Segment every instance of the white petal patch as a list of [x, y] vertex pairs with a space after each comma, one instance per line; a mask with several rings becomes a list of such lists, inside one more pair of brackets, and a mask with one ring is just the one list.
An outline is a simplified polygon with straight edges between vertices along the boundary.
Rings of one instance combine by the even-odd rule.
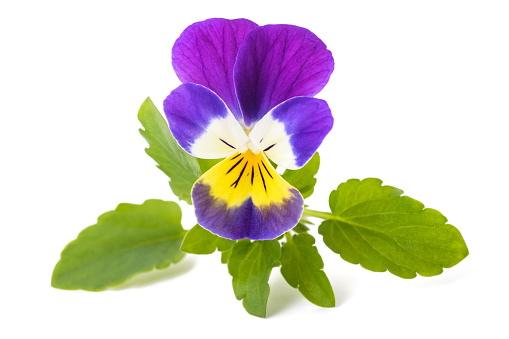
[[295, 164], [295, 156], [290, 141], [290, 136], [286, 133], [285, 126], [283, 123], [272, 118], [272, 111], [264, 116], [261, 120], [257, 122], [249, 135], [251, 142], [259, 149], [265, 152], [266, 155], [273, 161], [280, 166], [290, 169], [297, 169], [300, 167]]
[[249, 139], [239, 123], [230, 111], [226, 118], [218, 118], [211, 121], [206, 130], [191, 146], [191, 154], [197, 157], [207, 159], [214, 159], [227, 157], [235, 153], [237, 149], [247, 143]]

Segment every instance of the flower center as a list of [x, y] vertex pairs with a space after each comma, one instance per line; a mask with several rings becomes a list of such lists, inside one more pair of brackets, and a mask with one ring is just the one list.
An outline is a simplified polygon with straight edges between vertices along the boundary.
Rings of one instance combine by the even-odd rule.
[[241, 153], [245, 153], [247, 150], [251, 150], [251, 152], [255, 155], [259, 154], [262, 150], [255, 145], [250, 139], [249, 141], [239, 148], [239, 152]]
[[[255, 155], [259, 154], [262, 151], [255, 143], [254, 144], [250, 138], [246, 143], [239, 148], [239, 152], [241, 153], [245, 153], [247, 150], [251, 150], [251, 152]], [[246, 135], [249, 137], [251, 130], [245, 130]]]

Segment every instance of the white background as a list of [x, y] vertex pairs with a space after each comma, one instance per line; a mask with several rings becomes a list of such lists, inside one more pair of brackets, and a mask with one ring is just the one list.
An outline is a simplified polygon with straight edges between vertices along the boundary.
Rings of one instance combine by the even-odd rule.
[[[508, 274], [508, 197], [509, 13], [507, 1], [215, 1], [2, 1], [0, 7], [0, 161], [1, 261], [0, 338], [131, 338], [220, 337], [224, 338], [311, 337], [365, 338], [379, 336], [397, 338], [507, 338]], [[120, 287], [103, 292], [65, 291], [50, 288], [51, 273], [64, 246], [103, 212], [114, 209], [119, 202], [141, 203], [150, 198], [177, 200], [170, 191], [166, 177], [143, 151], [147, 144], [138, 132], [137, 109], [148, 95], [161, 110], [163, 100], [179, 83], [170, 64], [171, 45], [187, 25], [211, 17], [248, 18], [260, 24], [286, 23], [306, 27], [322, 38], [334, 55], [336, 68], [326, 88], [317, 96], [327, 100], [335, 116], [335, 126], [320, 149], [322, 162], [315, 194], [309, 201], [311, 208], [327, 211], [328, 192], [349, 178], [378, 177], [442, 213], [462, 232], [471, 253], [464, 261], [437, 277], [404, 280], [387, 273], [375, 273], [345, 262], [326, 248], [318, 235], [317, 244], [336, 295], [337, 307], [324, 310], [308, 302], [284, 281], [278, 269], [273, 270], [267, 320], [248, 315], [234, 296], [230, 278], [217, 253], [206, 257], [191, 256], [169, 269], [140, 275]], [[195, 224], [192, 208], [181, 202], [186, 229]]]

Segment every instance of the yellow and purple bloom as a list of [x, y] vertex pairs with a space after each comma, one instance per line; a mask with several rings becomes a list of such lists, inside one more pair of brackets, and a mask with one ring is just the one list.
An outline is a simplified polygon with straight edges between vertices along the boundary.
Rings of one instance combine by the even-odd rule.
[[295, 226], [302, 215], [303, 199], [299, 191], [286, 182], [274, 169], [268, 159], [285, 168], [298, 170], [312, 157], [333, 125], [333, 118], [326, 102], [313, 97], [326, 85], [334, 67], [332, 54], [318, 37], [307, 29], [290, 25], [273, 25], [259, 26], [246, 19], [210, 19], [188, 26], [175, 43], [172, 52], [172, 63], [177, 75], [183, 83], [164, 100], [164, 109], [172, 134], [182, 148], [193, 156], [210, 159], [226, 158], [201, 176], [193, 186], [192, 197], [198, 222], [202, 227], [224, 238], [261, 240], [274, 239]]

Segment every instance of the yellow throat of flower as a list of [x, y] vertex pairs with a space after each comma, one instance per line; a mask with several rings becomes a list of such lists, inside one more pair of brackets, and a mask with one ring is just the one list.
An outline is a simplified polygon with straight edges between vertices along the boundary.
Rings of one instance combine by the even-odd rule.
[[294, 188], [286, 182], [274, 169], [263, 152], [254, 153], [249, 147], [243, 152], [237, 153], [219, 163], [204, 174], [199, 182], [207, 185], [211, 187], [210, 194], [216, 199], [226, 202], [228, 208], [239, 206], [251, 196], [253, 204], [259, 207], [267, 207], [272, 204], [282, 204], [284, 200], [291, 197], [290, 189]]

